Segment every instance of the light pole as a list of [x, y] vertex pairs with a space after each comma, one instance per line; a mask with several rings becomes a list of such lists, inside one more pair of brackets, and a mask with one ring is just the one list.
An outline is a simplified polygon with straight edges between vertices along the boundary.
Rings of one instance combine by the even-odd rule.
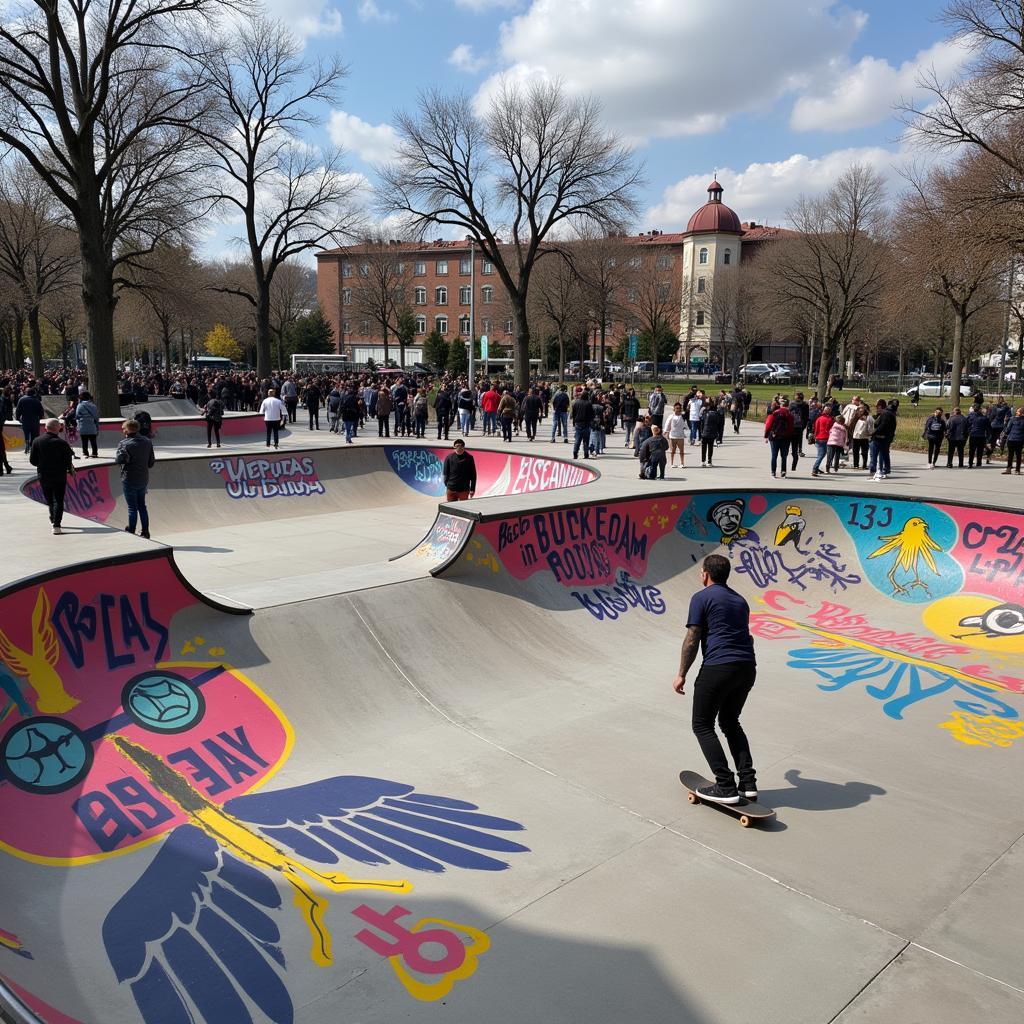
[[469, 323], [469, 345], [468, 364], [469, 384], [470, 392], [474, 391], [475, 349], [475, 240], [470, 236], [470, 261], [471, 269]]

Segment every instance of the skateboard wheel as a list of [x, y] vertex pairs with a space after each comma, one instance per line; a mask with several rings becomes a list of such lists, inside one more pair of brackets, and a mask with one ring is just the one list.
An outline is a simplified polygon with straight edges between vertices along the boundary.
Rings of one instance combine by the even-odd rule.
[[739, 818], [740, 825], [745, 828], [750, 827], [752, 821], [749, 816], [745, 815], [741, 815]]
[[688, 803], [693, 804], [699, 804], [699, 798], [693, 793], [691, 792], [687, 794]]

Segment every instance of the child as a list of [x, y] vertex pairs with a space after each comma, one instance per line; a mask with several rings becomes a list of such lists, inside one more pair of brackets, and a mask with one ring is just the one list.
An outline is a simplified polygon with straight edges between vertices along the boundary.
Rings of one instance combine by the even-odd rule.
[[840, 456], [845, 450], [848, 438], [848, 429], [841, 416], [834, 419], [829, 430], [827, 448], [826, 473], [838, 473]]

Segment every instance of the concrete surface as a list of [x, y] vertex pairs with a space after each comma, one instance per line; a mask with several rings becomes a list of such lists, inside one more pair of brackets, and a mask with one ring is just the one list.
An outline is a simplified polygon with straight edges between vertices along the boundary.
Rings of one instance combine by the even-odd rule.
[[[66, 538], [48, 537], [43, 511], [17, 491], [20, 473], [0, 480], [0, 508], [15, 544], [5, 557], [0, 626], [14, 647], [32, 649], [33, 611], [44, 593], [58, 630], [55, 673], [77, 706], [56, 716], [92, 731], [95, 763], [74, 787], [46, 794], [1, 784], [0, 972], [47, 1022], [297, 1021], [312, 1024], [349, 1020], [761, 1022], [1019, 1021], [1023, 1016], [1024, 812], [1015, 792], [1023, 764], [1024, 646], [1010, 635], [983, 635], [960, 620], [1021, 602], [1021, 482], [990, 470], [931, 473], [897, 453], [894, 478], [879, 485], [856, 476], [771, 481], [759, 437], [727, 438], [713, 470], [690, 467], [660, 485], [635, 479], [635, 461], [611, 447], [586, 486], [444, 506], [373, 469], [362, 492], [369, 505], [258, 518], [218, 512], [224, 486], [203, 490], [187, 459], [205, 465], [205, 450], [184, 448], [150, 501], [173, 546], [227, 550], [174, 552], [82, 519]], [[760, 673], [744, 717], [757, 762], [762, 800], [779, 813], [770, 827], [745, 830], [718, 809], [688, 806], [676, 773], [703, 765], [688, 725], [689, 702], [669, 690], [700, 557], [726, 550], [753, 612]], [[157, 664], [187, 680], [206, 678], [204, 718], [166, 736], [119, 713], [131, 681]], [[368, 924], [366, 906], [411, 928], [442, 928], [471, 949], [456, 974], [404, 973], [410, 936]], [[329, 894], [322, 879], [310, 883], [333, 941], [333, 963], [317, 965], [310, 920], [295, 879], [314, 869], [366, 880], [408, 879], [412, 893], [353, 889]], [[254, 616], [229, 614], [204, 602], [175, 575], [172, 556], [200, 591], [256, 599]], [[707, 513], [716, 502], [743, 499], [742, 534], [725, 546]], [[74, 803], [107, 807], [114, 848], [101, 851]], [[29, 704], [54, 684], [42, 669], [26, 677], [0, 653]], [[147, 775], [144, 756], [115, 745], [120, 736], [177, 767], [169, 777]], [[629, 518], [639, 543], [619, 549], [610, 537], [611, 517]], [[807, 523], [795, 545], [775, 533], [792, 505]], [[210, 802], [206, 811], [174, 803], [181, 777]], [[934, 572], [923, 555], [893, 569], [899, 550], [922, 550], [921, 534], [933, 540]], [[323, 842], [329, 834], [360, 838], [333, 862]], [[341, 482], [346, 451], [313, 457]], [[516, 453], [563, 456], [566, 445], [511, 445]], [[240, 726], [260, 763], [220, 737]], [[26, 715], [9, 706], [0, 725], [0, 746]], [[282, 450], [298, 450], [311, 436], [298, 429]], [[393, 961], [371, 948], [386, 941], [399, 943]], [[567, 548], [597, 540], [603, 549], [588, 556]], [[425, 540], [397, 562], [383, 562], [419, 537]], [[423, 986], [452, 982], [436, 1002]], [[587, 534], [553, 543], [560, 527]], [[407, 860], [418, 849], [434, 866]]]

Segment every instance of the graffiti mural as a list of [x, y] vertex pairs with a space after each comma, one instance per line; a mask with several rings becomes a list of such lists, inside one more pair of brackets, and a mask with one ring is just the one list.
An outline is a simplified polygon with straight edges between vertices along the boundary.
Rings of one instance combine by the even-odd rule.
[[[65, 508], [68, 513], [99, 522], [107, 522], [116, 508], [116, 503], [111, 491], [109, 470], [96, 468], [78, 469], [74, 476], [68, 477], [65, 501]], [[23, 486], [22, 491], [28, 497], [41, 504], [46, 504], [41, 487], [37, 480], [31, 480]]]
[[458, 554], [470, 533], [472, 524], [470, 520], [444, 513], [440, 513], [429, 533], [413, 553], [418, 557], [427, 559], [436, 566], [442, 566]]
[[267, 499], [283, 497], [302, 497], [326, 493], [323, 483], [319, 480], [314, 459], [308, 456], [293, 457], [289, 456], [259, 457], [239, 456], [214, 459], [209, 464], [211, 471], [224, 480], [226, 493], [232, 499]]
[[[251, 1005], [272, 1021], [291, 1021], [296, 1006], [287, 967], [300, 956], [321, 969], [356, 958], [360, 949], [387, 956], [403, 989], [416, 1000], [434, 1001], [471, 975], [488, 945], [472, 926], [426, 918], [408, 922], [400, 905], [385, 913], [361, 904], [362, 921], [391, 937], [374, 942], [365, 927], [340, 935], [332, 904], [356, 892], [395, 898], [414, 890], [413, 878], [450, 871], [504, 872], [528, 848], [515, 838], [524, 826], [454, 797], [426, 793], [409, 783], [365, 775], [340, 775], [264, 790], [290, 755], [295, 736], [281, 709], [243, 673], [214, 655], [230, 653], [192, 630], [176, 637], [175, 618], [199, 603], [180, 583], [166, 554], [134, 563], [81, 571], [0, 597], [5, 708], [0, 735], [0, 851], [23, 860], [68, 870], [156, 845], [156, 853], [124, 864], [124, 890], [104, 914], [101, 937], [114, 980], [126, 988], [146, 1023], [252, 1021]], [[0, 948], [23, 958], [41, 945], [29, 919], [4, 921]], [[283, 914], [297, 915], [308, 938], [303, 950], [285, 948]], [[198, 655], [195, 660], [168, 660], [178, 650]], [[447, 951], [439, 960], [431, 954], [440, 941]]]

